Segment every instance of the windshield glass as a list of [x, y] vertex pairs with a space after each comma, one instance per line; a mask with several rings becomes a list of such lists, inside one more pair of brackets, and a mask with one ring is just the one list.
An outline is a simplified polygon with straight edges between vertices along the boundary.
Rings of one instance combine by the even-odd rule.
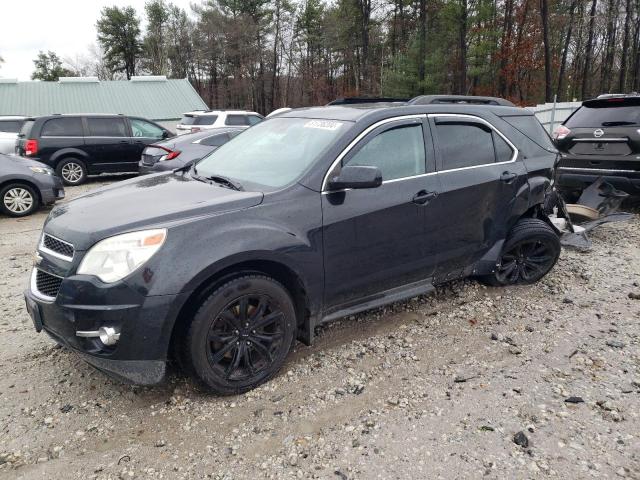
[[640, 125], [640, 105], [636, 106], [622, 106], [600, 107], [594, 108], [583, 106], [576, 111], [564, 124], [569, 128], [619, 126], [636, 126]]
[[251, 127], [222, 146], [197, 164], [197, 173], [203, 177], [222, 176], [235, 180], [246, 186], [247, 182], [262, 187], [281, 188], [291, 183], [301, 176], [304, 171], [329, 148], [333, 141], [347, 129], [350, 122], [301, 118], [274, 118]]

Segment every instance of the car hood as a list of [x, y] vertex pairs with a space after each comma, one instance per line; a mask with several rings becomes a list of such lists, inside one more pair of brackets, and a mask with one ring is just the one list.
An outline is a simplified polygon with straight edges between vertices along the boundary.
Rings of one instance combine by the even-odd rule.
[[247, 208], [261, 204], [263, 197], [263, 192], [249, 192], [239, 191], [195, 180], [187, 174], [162, 173], [119, 182], [107, 187], [96, 190], [54, 208], [45, 223], [44, 231], [56, 237], [74, 244], [75, 250], [86, 250], [98, 241], [112, 235], [149, 228], [163, 227], [204, 217]]
[[9, 166], [15, 171], [23, 170], [31, 174], [29, 167], [33, 167], [52, 168], [47, 165], [37, 161], [31, 160], [31, 159], [14, 155], [4, 154], [0, 154], [0, 162], [6, 166], [9, 167]]

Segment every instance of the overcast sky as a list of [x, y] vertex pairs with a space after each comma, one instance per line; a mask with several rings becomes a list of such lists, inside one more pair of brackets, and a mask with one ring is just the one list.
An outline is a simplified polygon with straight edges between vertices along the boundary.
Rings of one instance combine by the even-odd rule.
[[[0, 0], [0, 55], [5, 61], [0, 67], [0, 77], [29, 80], [33, 69], [33, 62], [39, 51], [54, 51], [62, 58], [86, 54], [92, 44], [96, 44], [96, 32], [95, 25], [103, 6], [133, 6], [142, 19], [145, 0]], [[170, 2], [188, 10], [192, 0], [173, 0]]]

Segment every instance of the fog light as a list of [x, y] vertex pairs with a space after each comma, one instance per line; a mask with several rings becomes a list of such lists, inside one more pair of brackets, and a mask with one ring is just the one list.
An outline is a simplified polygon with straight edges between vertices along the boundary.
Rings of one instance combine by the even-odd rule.
[[120, 333], [116, 329], [112, 327], [101, 327], [98, 331], [100, 340], [103, 344], [107, 346], [111, 346], [115, 345], [118, 341], [120, 337]]

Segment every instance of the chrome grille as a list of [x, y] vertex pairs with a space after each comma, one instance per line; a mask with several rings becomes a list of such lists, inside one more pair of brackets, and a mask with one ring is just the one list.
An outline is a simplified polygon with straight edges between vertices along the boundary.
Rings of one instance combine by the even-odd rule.
[[53, 298], [57, 296], [61, 284], [63, 279], [62, 278], [37, 269], [36, 274], [35, 282], [37, 290], [42, 295]]
[[41, 249], [51, 254], [68, 260], [72, 260], [74, 253], [74, 249], [73, 245], [69, 243], [52, 236], [48, 234], [44, 234], [41, 245]]

